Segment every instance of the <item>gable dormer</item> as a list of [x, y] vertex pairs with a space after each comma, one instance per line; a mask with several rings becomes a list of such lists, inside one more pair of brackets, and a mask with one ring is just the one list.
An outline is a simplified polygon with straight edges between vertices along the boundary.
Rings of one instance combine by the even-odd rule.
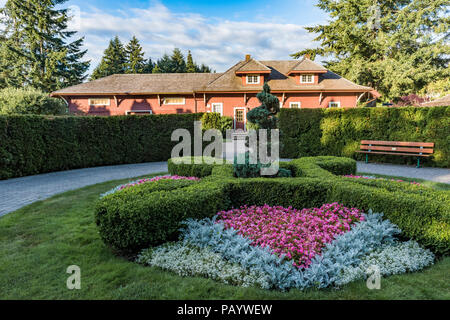
[[314, 62], [307, 56], [306, 56], [298, 63], [288, 72], [288, 76], [292, 76], [295, 80], [295, 83], [299, 85], [315, 85], [319, 84], [319, 78], [320, 74], [327, 73], [327, 69], [320, 65]]
[[263, 64], [256, 60], [252, 59], [250, 55], [246, 55], [245, 61], [243, 61], [241, 67], [237, 68], [235, 72], [237, 76], [241, 77], [243, 86], [262, 86], [268, 79], [272, 70]]

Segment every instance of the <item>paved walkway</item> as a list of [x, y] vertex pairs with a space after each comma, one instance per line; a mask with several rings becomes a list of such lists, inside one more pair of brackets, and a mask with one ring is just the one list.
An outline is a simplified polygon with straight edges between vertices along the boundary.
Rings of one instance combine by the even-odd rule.
[[432, 168], [428, 167], [422, 168], [417, 168], [414, 166], [397, 165], [389, 164], [377, 164], [373, 163], [357, 162], [357, 171], [360, 172], [396, 176], [423, 179], [438, 182], [450, 184], [450, 169], [440, 168]]
[[120, 179], [131, 178], [153, 173], [162, 172], [167, 172], [167, 162], [158, 162], [156, 163], [148, 163], [125, 165], [98, 167], [57, 172], [43, 174], [0, 181], [0, 216], [4, 215], [36, 201], [48, 198], [56, 194], [107, 181]]

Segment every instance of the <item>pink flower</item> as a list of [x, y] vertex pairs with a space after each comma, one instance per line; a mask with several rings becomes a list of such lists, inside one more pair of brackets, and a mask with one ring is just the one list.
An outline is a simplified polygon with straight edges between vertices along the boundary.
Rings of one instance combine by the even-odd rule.
[[223, 211], [218, 213], [218, 222], [223, 222], [226, 228], [234, 228], [241, 235], [249, 238], [254, 246], [270, 247], [273, 253], [293, 260], [293, 264], [300, 268], [307, 268], [314, 256], [321, 253], [322, 248], [339, 234], [349, 231], [355, 222], [363, 220], [362, 212], [354, 208], [347, 208], [337, 203], [325, 204], [320, 208], [298, 210], [291, 207], [285, 208], [278, 206], [272, 207], [265, 205], [261, 207], [255, 206], [243, 206], [239, 209], [234, 209], [227, 212]]
[[143, 179], [139, 180], [135, 182], [129, 183], [121, 186], [119, 189], [120, 190], [142, 184], [144, 183], [157, 181], [162, 180], [182, 180], [199, 181], [200, 179], [196, 177], [187, 177], [174, 175], [174, 176], [167, 175], [165, 176], [159, 176], [151, 178]]

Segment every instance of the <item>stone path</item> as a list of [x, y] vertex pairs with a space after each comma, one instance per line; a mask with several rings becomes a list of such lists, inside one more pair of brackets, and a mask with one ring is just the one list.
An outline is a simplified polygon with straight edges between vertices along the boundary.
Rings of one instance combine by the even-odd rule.
[[167, 162], [158, 162], [156, 163], [148, 163], [98, 167], [49, 173], [0, 181], [0, 216], [4, 215], [36, 201], [48, 198], [56, 194], [107, 181], [120, 179], [131, 178], [153, 173], [163, 172], [167, 172]]
[[450, 184], [450, 169], [425, 167], [423, 168], [416, 168], [415, 166], [411, 166], [388, 164], [379, 164], [373, 163], [357, 162], [357, 171], [360, 172], [378, 174], [403, 177], [423, 179], [438, 182]]

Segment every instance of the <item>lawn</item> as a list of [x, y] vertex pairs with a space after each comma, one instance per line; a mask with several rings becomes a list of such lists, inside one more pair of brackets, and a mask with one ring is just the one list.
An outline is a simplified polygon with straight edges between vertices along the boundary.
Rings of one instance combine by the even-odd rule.
[[[40, 201], [0, 218], [0, 299], [450, 299], [450, 257], [442, 258], [433, 266], [417, 273], [392, 276], [381, 280], [381, 290], [368, 290], [364, 281], [352, 283], [339, 290], [334, 289], [280, 292], [251, 288], [234, 287], [203, 278], [183, 278], [156, 268], [144, 267], [117, 256], [100, 240], [94, 220], [94, 205], [98, 195], [127, 180], [108, 182], [61, 194], [44, 201]], [[78, 265], [81, 269], [81, 290], [67, 290], [66, 283], [67, 277], [66, 268], [70, 265]]]

